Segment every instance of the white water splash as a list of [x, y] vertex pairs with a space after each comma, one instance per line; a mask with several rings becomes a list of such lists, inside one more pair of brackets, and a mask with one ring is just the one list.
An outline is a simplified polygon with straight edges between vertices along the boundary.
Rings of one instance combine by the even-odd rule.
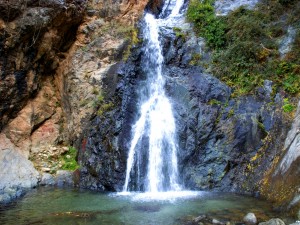
[[143, 202], [156, 201], [165, 201], [174, 202], [177, 200], [184, 199], [188, 199], [207, 195], [207, 192], [199, 191], [170, 191], [168, 192], [159, 192], [155, 193], [149, 192], [142, 193], [136, 192], [124, 192], [114, 193], [110, 196], [117, 197], [121, 196], [128, 197], [133, 201]]
[[182, 7], [184, 3], [184, 0], [175, 0], [176, 2], [175, 6], [172, 11], [169, 17], [175, 17], [179, 15], [180, 15], [180, 10]]
[[[127, 161], [127, 165], [126, 178], [123, 190], [125, 194], [129, 189], [129, 185], [132, 179], [133, 167], [137, 168], [136, 177], [136, 182], [139, 183], [141, 179], [145, 180], [142, 181], [144, 189], [147, 193], [156, 194], [160, 192], [171, 191], [171, 193], [181, 190], [178, 179], [177, 156], [176, 130], [175, 121], [172, 111], [172, 107], [170, 102], [165, 93], [164, 89], [165, 81], [162, 74], [162, 70], [163, 60], [162, 51], [159, 39], [159, 28], [160, 20], [156, 20], [153, 15], [147, 13], [144, 18], [145, 23], [145, 27], [143, 31], [145, 44], [147, 43], [144, 49], [144, 69], [147, 75], [147, 91], [139, 97], [145, 99], [141, 105], [140, 110], [140, 116], [133, 127], [133, 133]], [[139, 153], [142, 140], [146, 137], [148, 141], [148, 158], [147, 162], [143, 161]], [[171, 14], [167, 18], [176, 17], [184, 4], [184, 0], [175, 1], [171, 0], [172, 3], [177, 3], [173, 6]], [[140, 170], [146, 162], [147, 170], [145, 179], [140, 174]], [[147, 97], [145, 93], [150, 94]]]

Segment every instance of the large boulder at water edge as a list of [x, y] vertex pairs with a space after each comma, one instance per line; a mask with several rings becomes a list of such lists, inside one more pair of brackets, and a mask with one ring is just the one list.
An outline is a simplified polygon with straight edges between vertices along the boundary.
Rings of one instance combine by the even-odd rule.
[[17, 151], [11, 149], [7, 149], [1, 150], [0, 148], [0, 162], [1, 160], [0, 169], [0, 203], [6, 203], [18, 197], [22, 194], [25, 189], [33, 188], [33, 187], [37, 186], [39, 178], [39, 174], [33, 166], [33, 164]]

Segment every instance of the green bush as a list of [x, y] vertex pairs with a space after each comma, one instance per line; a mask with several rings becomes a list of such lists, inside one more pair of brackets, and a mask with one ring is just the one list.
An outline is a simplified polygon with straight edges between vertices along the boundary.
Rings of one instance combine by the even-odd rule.
[[195, 0], [191, 0], [187, 12], [187, 17], [189, 21], [194, 23], [196, 31], [198, 34], [206, 39], [208, 45], [213, 48], [220, 48], [225, 45], [225, 39], [224, 34], [225, 36], [226, 25], [224, 21], [223, 21], [221, 17], [216, 17], [215, 14], [213, 5], [214, 1], [212, 0], [205, 0], [201, 1]]
[[296, 107], [292, 104], [290, 103], [288, 98], [285, 98], [284, 101], [284, 105], [282, 107], [283, 111], [287, 113], [290, 113], [294, 111]]
[[77, 150], [73, 147], [69, 147], [69, 150], [65, 153], [62, 156], [62, 160], [61, 158], [62, 164], [62, 169], [65, 170], [69, 170], [73, 171], [79, 168], [79, 166], [76, 160], [77, 152]]
[[[280, 89], [291, 95], [295, 95], [300, 92], [300, 31], [297, 33], [295, 42], [291, 52], [283, 59], [281, 59], [278, 50], [278, 41], [275, 39], [286, 34], [285, 28], [296, 21], [287, 19], [285, 22], [280, 18], [288, 12], [295, 17], [300, 17], [298, 6], [292, 7], [293, 1], [287, 1], [289, 6], [278, 0], [263, 0], [257, 5], [256, 10], [251, 10], [241, 7], [230, 13], [226, 16], [220, 17], [215, 16], [213, 5], [214, 0], [191, 0], [187, 13], [188, 20], [194, 23], [195, 30], [198, 35], [204, 37], [208, 45], [212, 50], [212, 65], [210, 69], [213, 74], [233, 88], [234, 91], [233, 96], [252, 93], [258, 85], [260, 87], [265, 79], [272, 80], [278, 92]], [[202, 65], [198, 61], [202, 58], [192, 58], [190, 65]]]

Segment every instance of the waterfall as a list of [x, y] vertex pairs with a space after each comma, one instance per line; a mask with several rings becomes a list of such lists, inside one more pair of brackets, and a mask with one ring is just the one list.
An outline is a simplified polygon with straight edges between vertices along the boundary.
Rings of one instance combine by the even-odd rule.
[[[145, 43], [142, 65], [147, 76], [147, 84], [145, 90], [140, 92], [140, 97], [141, 105], [139, 111], [139, 117], [132, 128], [132, 137], [128, 154], [126, 176], [123, 191], [144, 191], [152, 193], [171, 191], [179, 191], [181, 188], [178, 181], [177, 152], [176, 126], [171, 104], [164, 90], [165, 81], [162, 69], [164, 59], [162, 53], [162, 48], [159, 39], [159, 30], [162, 20], [156, 19], [151, 13], [145, 13], [144, 20], [145, 25], [143, 30], [143, 34]], [[169, 0], [168, 6], [165, 10], [171, 10], [170, 14], [165, 20], [172, 18], [178, 15], [181, 8], [185, 0]], [[131, 186], [135, 186], [134, 190], [130, 189], [131, 182], [133, 183]]]

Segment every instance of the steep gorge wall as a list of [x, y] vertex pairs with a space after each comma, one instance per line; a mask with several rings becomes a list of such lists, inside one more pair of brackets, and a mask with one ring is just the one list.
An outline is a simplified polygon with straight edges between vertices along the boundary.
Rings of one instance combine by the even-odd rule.
[[[90, 118], [95, 116], [100, 106], [103, 102], [103, 81], [115, 63], [121, 61], [124, 55], [128, 55], [132, 44], [131, 39], [136, 36], [135, 23], [142, 13], [148, 1], [90, 1], [78, 0], [58, 1], [54, 0], [36, 1], [0, 1], [1, 16], [0, 21], [0, 65], [1, 71], [0, 94], [1, 98], [0, 113], [0, 140], [1, 158], [5, 161], [15, 155], [16, 160], [22, 159], [29, 168], [27, 176], [22, 169], [14, 166], [14, 160], [9, 164], [1, 164], [8, 168], [0, 173], [3, 181], [0, 190], [0, 202], [19, 196], [19, 188], [26, 187], [28, 182], [32, 182], [31, 187], [44, 182], [42, 176], [37, 173], [30, 162], [25, 158], [29, 158], [40, 172], [49, 172], [54, 173], [61, 168], [60, 162], [56, 161], [68, 148], [80, 135], [83, 128], [89, 124]], [[19, 180], [12, 184], [7, 178], [23, 173]], [[30, 171], [35, 171], [33, 180]], [[6, 191], [13, 187], [7, 196]], [[47, 179], [53, 180], [47, 173]]]
[[1, 84], [0, 128], [2, 132], [2, 146], [8, 138], [27, 158], [31, 152], [38, 152], [43, 146], [60, 144], [67, 145], [78, 137], [84, 124], [97, 109], [97, 99], [101, 95], [102, 81], [110, 67], [122, 59], [122, 55], [128, 53], [131, 42], [132, 35], [136, 35], [134, 25], [146, 6], [147, 0], [138, 2], [125, 0], [121, 1], [37, 1], [13, 1], [0, 3], [1, 17], [0, 26], [1, 36]]

